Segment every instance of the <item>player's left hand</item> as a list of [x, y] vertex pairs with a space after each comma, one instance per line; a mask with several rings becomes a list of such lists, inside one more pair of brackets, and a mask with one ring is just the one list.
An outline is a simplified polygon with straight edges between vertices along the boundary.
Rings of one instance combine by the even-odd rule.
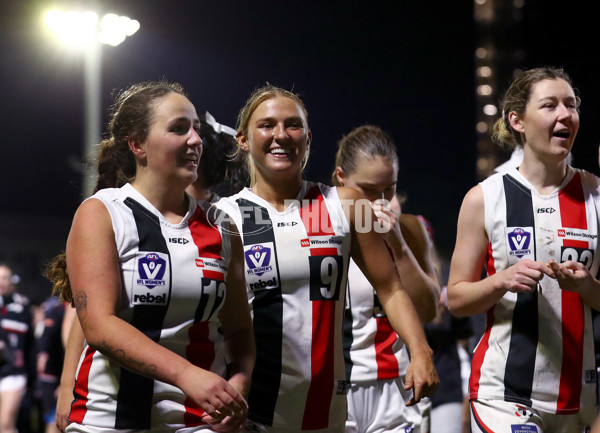
[[392, 210], [390, 206], [390, 202], [384, 199], [379, 199], [374, 201], [371, 205], [376, 216], [380, 227], [379, 233], [383, 233], [385, 238], [392, 236], [401, 236], [399, 221], [400, 214]]
[[586, 266], [578, 262], [569, 260], [559, 264], [551, 258], [548, 263], [553, 275], [549, 275], [558, 281], [560, 288], [567, 291], [578, 293], [590, 284], [592, 284], [594, 279]]

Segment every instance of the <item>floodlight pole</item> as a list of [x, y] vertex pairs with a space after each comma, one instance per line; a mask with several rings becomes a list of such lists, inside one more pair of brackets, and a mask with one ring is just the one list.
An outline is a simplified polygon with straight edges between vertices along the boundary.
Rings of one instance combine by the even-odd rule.
[[95, 39], [85, 51], [84, 56], [84, 130], [83, 157], [82, 184], [82, 194], [84, 199], [92, 195], [94, 189], [97, 181], [96, 156], [97, 152], [96, 150], [101, 138], [102, 110], [102, 88], [101, 84], [102, 78], [102, 48], [100, 42]]
[[[89, 11], [82, 14], [78, 12], [72, 12], [65, 14], [59, 11], [49, 11], [46, 15], [46, 23], [49, 29], [55, 33], [63, 40], [69, 40], [74, 36], [79, 38], [76, 42], [87, 42], [83, 55], [84, 79], [84, 123], [82, 169], [82, 195], [84, 199], [88, 197], [93, 193], [97, 180], [97, 162], [96, 151], [101, 139], [102, 121], [102, 52], [101, 43], [117, 46], [128, 36], [133, 35], [140, 27], [138, 22], [127, 17], [114, 14], [107, 14], [98, 22], [97, 13]], [[76, 25], [73, 23], [81, 18], [85, 18]], [[82, 21], [84, 26], [88, 28], [82, 28]]]

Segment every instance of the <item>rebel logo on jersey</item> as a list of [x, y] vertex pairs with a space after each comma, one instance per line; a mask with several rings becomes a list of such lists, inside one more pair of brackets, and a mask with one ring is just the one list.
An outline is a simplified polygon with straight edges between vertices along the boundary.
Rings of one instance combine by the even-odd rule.
[[519, 259], [527, 255], [532, 255], [532, 251], [530, 247], [533, 232], [533, 228], [529, 227], [522, 228], [520, 227], [513, 228], [509, 227], [506, 228], [507, 236], [507, 242], [510, 250], [508, 255], [518, 257]]

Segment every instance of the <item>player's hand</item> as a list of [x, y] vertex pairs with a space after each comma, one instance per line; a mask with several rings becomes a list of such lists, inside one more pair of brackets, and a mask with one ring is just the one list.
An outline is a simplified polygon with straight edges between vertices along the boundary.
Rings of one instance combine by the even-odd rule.
[[70, 413], [71, 405], [74, 399], [74, 397], [71, 389], [67, 389], [63, 386], [64, 387], [59, 386], [57, 389], [58, 397], [57, 396], [56, 418], [55, 422], [57, 427], [59, 431], [64, 432], [69, 423], [68, 417]]
[[387, 238], [393, 235], [402, 237], [399, 222], [400, 214], [395, 212], [391, 209], [390, 202], [383, 199], [377, 199], [372, 204], [372, 208], [378, 220], [379, 226], [379, 232], [383, 234]]
[[[247, 411], [245, 411], [235, 416], [228, 416], [219, 421], [208, 415], [203, 415], [202, 420], [210, 425], [212, 430], [221, 433], [236, 433], [243, 430], [247, 417]], [[247, 394], [249, 387], [249, 378], [244, 374], [238, 373], [229, 378], [228, 382], [243, 396]]]
[[500, 288], [504, 290], [517, 293], [522, 292], [532, 291], [536, 289], [539, 282], [543, 279], [544, 275], [552, 275], [551, 267], [545, 263], [524, 259], [497, 274], [501, 281]]
[[550, 258], [548, 264], [552, 272], [551, 276], [557, 280], [561, 289], [577, 293], [584, 289], [585, 286], [593, 283], [594, 278], [585, 265], [581, 264], [581, 263], [569, 260], [559, 264], [554, 260]]
[[411, 361], [406, 373], [405, 384], [405, 390], [413, 389], [413, 396], [406, 404], [406, 406], [412, 406], [419, 402], [424, 397], [431, 397], [439, 385], [439, 378], [434, 365], [433, 356], [433, 351], [428, 347], [424, 350], [416, 352], [411, 352]]
[[178, 383], [182, 384], [180, 387], [185, 394], [190, 398], [216, 422], [220, 423], [228, 417], [237, 418], [242, 416], [246, 416], [248, 408], [247, 402], [234, 386], [221, 377], [213, 373], [190, 364], [181, 375]]

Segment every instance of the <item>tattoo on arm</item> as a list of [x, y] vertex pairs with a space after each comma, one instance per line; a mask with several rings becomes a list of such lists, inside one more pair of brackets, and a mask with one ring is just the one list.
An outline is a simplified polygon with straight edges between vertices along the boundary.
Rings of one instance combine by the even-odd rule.
[[127, 354], [124, 349], [112, 348], [108, 342], [104, 340], [98, 347], [99, 351], [109, 356], [125, 367], [130, 369], [134, 369], [144, 375], [153, 377], [156, 374], [157, 368], [156, 364], [148, 364], [132, 357]]
[[[156, 374], [157, 368], [156, 364], [147, 364], [127, 354], [124, 349], [113, 348], [105, 339], [96, 349], [112, 358], [125, 367], [130, 369], [134, 369], [144, 375], [152, 377]], [[74, 298], [75, 308], [80, 321], [83, 322], [87, 315], [87, 294], [83, 290], [77, 292]]]
[[74, 300], [75, 308], [80, 321], [83, 322], [87, 315], [87, 294], [83, 291], [78, 291], [75, 295]]

